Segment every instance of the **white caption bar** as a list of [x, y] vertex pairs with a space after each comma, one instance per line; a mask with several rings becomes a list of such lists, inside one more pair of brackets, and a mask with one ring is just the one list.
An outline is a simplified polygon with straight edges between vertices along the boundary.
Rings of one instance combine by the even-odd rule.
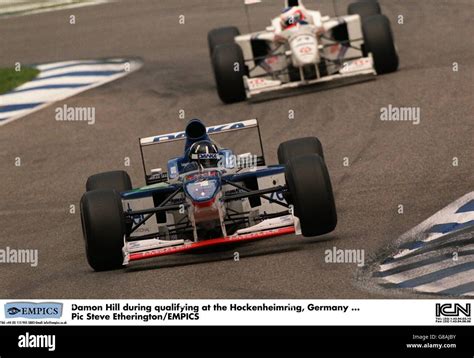
[[[326, 300], [149, 300], [22, 300], [1, 300], [0, 304], [4, 306], [0, 313], [0, 325], [29, 325], [33, 324], [52, 325], [62, 324], [67, 325], [187, 325], [293, 325], [297, 326], [312, 325], [358, 325], [362, 326], [373, 325], [472, 325], [470, 316], [473, 300]], [[27, 317], [31, 313], [31, 307], [23, 312], [26, 303], [35, 303], [36, 314], [49, 314], [38, 310], [54, 307], [55, 303], [62, 304], [62, 311], [58, 314], [57, 309], [53, 314], [55, 318], [46, 317], [33, 319]]]

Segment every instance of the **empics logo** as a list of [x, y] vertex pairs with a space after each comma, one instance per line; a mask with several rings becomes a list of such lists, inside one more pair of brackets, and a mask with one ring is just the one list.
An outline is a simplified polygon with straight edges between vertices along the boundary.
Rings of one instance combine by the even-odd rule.
[[471, 303], [462, 304], [458, 303], [450, 304], [452, 303], [441, 304], [437, 303], [436, 306], [436, 323], [471, 323]]
[[10, 307], [7, 311], [9, 315], [13, 316], [19, 313], [20, 311], [21, 313], [21, 310], [15, 307]]
[[26, 332], [25, 334], [18, 337], [18, 348], [46, 348], [50, 351], [55, 351], [56, 343], [55, 335], [36, 335]]
[[43, 303], [23, 302], [13, 302], [5, 304], [5, 318], [18, 318], [37, 319], [52, 318], [61, 319], [63, 306], [61, 303], [47, 302]]

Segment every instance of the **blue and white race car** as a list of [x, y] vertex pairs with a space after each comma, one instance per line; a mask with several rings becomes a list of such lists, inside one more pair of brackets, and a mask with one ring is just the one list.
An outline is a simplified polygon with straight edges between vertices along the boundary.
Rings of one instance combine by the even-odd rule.
[[[294, 233], [309, 236], [323, 235], [336, 229], [337, 217], [332, 188], [321, 145], [316, 137], [301, 138], [281, 143], [278, 149], [279, 165], [266, 165], [258, 123], [256, 119], [207, 127], [200, 120], [194, 119], [189, 122], [184, 131], [139, 139], [145, 173], [146, 185], [133, 190], [129, 175], [124, 171], [114, 171], [93, 175], [87, 179], [86, 191], [81, 200], [81, 218], [88, 262], [95, 271], [117, 269], [137, 260], [183, 252], [209, 246], [248, 241]], [[220, 146], [212, 139], [219, 134], [234, 131], [243, 131], [252, 129], [258, 132], [261, 153], [254, 155], [249, 153], [236, 154], [231, 150]], [[144, 147], [184, 140], [184, 154], [168, 160], [166, 173], [159, 168], [148, 172], [145, 164]]]

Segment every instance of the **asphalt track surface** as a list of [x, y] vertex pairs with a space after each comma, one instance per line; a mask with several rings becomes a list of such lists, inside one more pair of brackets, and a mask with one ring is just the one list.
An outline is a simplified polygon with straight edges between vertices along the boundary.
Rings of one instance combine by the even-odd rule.
[[[54, 118], [54, 105], [0, 128], [0, 162], [2, 190], [0, 247], [39, 249], [39, 266], [0, 264], [0, 298], [362, 298], [425, 297], [417, 294], [377, 290], [361, 282], [360, 271], [352, 264], [325, 264], [325, 249], [366, 249], [366, 260], [373, 258], [392, 244], [397, 237], [452, 201], [472, 190], [474, 179], [473, 122], [474, 44], [472, 15], [474, 8], [473, 0], [415, 0], [381, 1], [384, 12], [391, 20], [401, 59], [400, 71], [363, 84], [255, 104], [223, 105], [217, 97], [208, 57], [206, 34], [213, 27], [233, 24], [245, 31], [247, 26], [241, 1], [140, 0], [0, 20], [0, 66], [10, 66], [15, 62], [32, 63], [89, 58], [140, 56], [146, 63], [141, 70], [125, 78], [58, 103], [76, 107], [92, 106], [96, 107], [96, 124], [57, 122]], [[143, 184], [137, 137], [178, 130], [192, 117], [202, 118], [210, 125], [256, 117], [260, 119], [268, 163], [275, 162], [278, 143], [292, 138], [309, 135], [318, 136], [323, 143], [336, 197], [339, 219], [338, 227], [333, 233], [319, 238], [281, 237], [215, 253], [160, 258], [114, 272], [94, 273], [86, 264], [79, 213], [69, 214], [69, 205], [78, 205], [88, 175], [98, 172], [123, 168], [124, 157], [131, 157], [131, 167], [127, 168], [136, 186]], [[379, 118], [380, 108], [390, 104], [397, 106], [420, 106], [421, 124], [382, 122]], [[252, 19], [253, 29], [262, 29], [281, 8], [281, 0], [254, 6]], [[320, 10], [333, 14], [331, 1], [321, 1]], [[404, 25], [395, 24], [398, 14], [404, 14]], [[186, 120], [177, 118], [179, 109], [185, 109]], [[344, 13], [346, 2], [338, 1], [339, 13]], [[70, 14], [76, 15], [76, 25], [68, 24]], [[178, 25], [178, 15], [185, 15], [185, 25]], [[452, 62], [459, 62], [459, 72], [452, 72]], [[289, 109], [295, 110], [296, 119], [288, 120]], [[459, 167], [452, 167], [452, 157], [459, 157]], [[234, 250], [240, 252], [240, 262], [233, 261]], [[404, 215], [397, 214], [398, 204], [404, 204]], [[14, 167], [15, 157], [21, 157], [22, 166]], [[350, 167], [343, 166], [344, 156], [350, 159]], [[251, 145], [249, 136], [240, 143]]]

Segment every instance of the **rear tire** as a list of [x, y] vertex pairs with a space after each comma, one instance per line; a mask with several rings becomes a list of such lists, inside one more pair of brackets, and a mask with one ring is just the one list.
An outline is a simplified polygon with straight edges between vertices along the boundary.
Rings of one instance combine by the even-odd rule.
[[349, 4], [347, 13], [350, 15], [358, 14], [361, 18], [363, 20], [368, 17], [375, 15], [379, 15], [382, 14], [380, 4], [376, 1], [371, 1], [365, 0], [367, 1], [361, 1]]
[[397, 52], [395, 46], [393, 36], [388, 18], [383, 15], [375, 15], [363, 20], [362, 27], [364, 38], [364, 55], [372, 53], [376, 70], [378, 74], [382, 74], [394, 72], [398, 69], [399, 61]]
[[118, 192], [122, 192], [127, 191], [132, 189], [132, 185], [130, 177], [127, 172], [123, 171], [112, 171], [93, 175], [89, 177], [86, 183], [86, 191], [90, 191], [100, 189], [112, 189]]
[[305, 137], [287, 141], [280, 144], [277, 152], [279, 164], [284, 165], [292, 158], [295, 158], [299, 156], [311, 154], [316, 154], [324, 159], [323, 148], [321, 142], [315, 137]]
[[223, 27], [214, 29], [208, 32], [208, 45], [211, 58], [215, 48], [220, 45], [229, 44], [235, 42], [235, 37], [240, 35], [240, 32], [238, 28], [233, 26]]
[[214, 50], [212, 57], [212, 62], [215, 78], [218, 94], [221, 100], [225, 103], [232, 103], [242, 101], [246, 99], [246, 95], [243, 78], [245, 74], [245, 65], [242, 51], [239, 45], [233, 43], [217, 46]]
[[125, 226], [122, 203], [120, 195], [117, 191], [108, 189], [100, 189], [87, 192], [82, 196], [80, 205], [81, 209], [81, 218], [86, 250], [86, 254], [89, 265], [96, 271], [101, 271], [117, 269], [123, 267], [123, 256], [122, 249], [124, 244]]
[[326, 234], [334, 230], [337, 224], [337, 217], [336, 210], [332, 188], [328, 171], [323, 159], [318, 154], [309, 154], [290, 159], [286, 165], [285, 170], [286, 179], [294, 207], [294, 214], [299, 218], [301, 227], [302, 235], [308, 237]]

